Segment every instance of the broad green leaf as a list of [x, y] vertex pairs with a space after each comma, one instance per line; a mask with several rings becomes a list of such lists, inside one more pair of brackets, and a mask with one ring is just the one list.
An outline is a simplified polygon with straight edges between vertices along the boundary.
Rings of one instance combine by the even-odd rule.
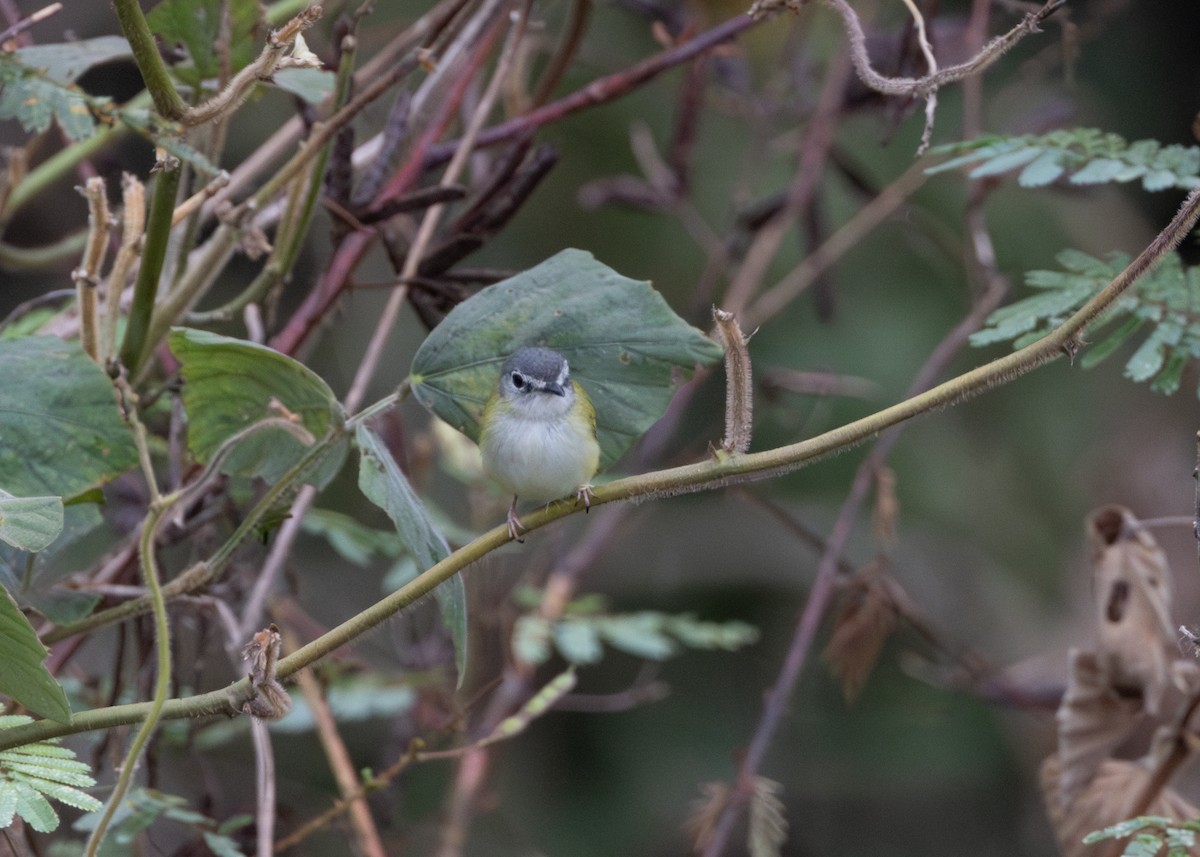
[[98, 65], [130, 57], [132, 53], [128, 41], [123, 37], [112, 35], [68, 42], [24, 47], [15, 51], [13, 55], [19, 62], [29, 68], [41, 71], [48, 79], [61, 83], [73, 83], [88, 70]]
[[67, 343], [53, 337], [40, 336], [0, 341], [0, 432], [0, 485], [17, 496], [73, 495], [118, 475], [136, 464], [136, 454], [129, 430], [122, 419], [112, 385], [102, 370], [82, 352], [77, 343]]
[[31, 558], [23, 551], [0, 543], [0, 585], [6, 588], [21, 607], [31, 607], [56, 624], [70, 623], [88, 615], [100, 598], [99, 594], [55, 585], [60, 581], [92, 563], [105, 544], [93, 539], [94, 550], [80, 549], [80, 543], [104, 522], [95, 505], [64, 505], [62, 530], [52, 544]]
[[35, 631], [6, 590], [0, 596], [0, 693], [4, 693], [29, 709], [57, 722], [70, 723], [71, 713], [64, 691], [46, 669], [43, 662], [49, 652], [39, 640]]
[[[356, 438], [360, 453], [359, 486], [365, 496], [387, 513], [395, 525], [400, 537], [422, 570], [426, 570], [451, 553], [448, 544], [433, 523], [423, 505], [380, 437], [365, 423], [359, 423]], [[450, 630], [454, 644], [459, 684], [465, 678], [467, 650], [467, 609], [465, 587], [461, 575], [455, 574], [434, 590], [443, 619]]]
[[127, 40], [116, 36], [105, 36], [65, 43], [32, 46], [19, 49], [11, 54], [0, 54], [0, 83], [4, 84], [0, 97], [0, 118], [16, 118], [27, 131], [41, 133], [54, 118], [66, 135], [73, 140], [84, 139], [93, 133], [95, 124], [85, 95], [74, 85], [79, 76], [92, 67], [113, 60], [129, 56], [131, 52]]
[[18, 498], [0, 489], [0, 540], [24, 551], [37, 552], [49, 546], [63, 529], [63, 500], [59, 497], [32, 497]]
[[569, 361], [572, 377], [584, 387], [596, 408], [602, 467], [610, 465], [663, 414], [676, 386], [697, 364], [710, 365], [722, 358], [720, 346], [678, 317], [649, 283], [624, 277], [583, 251], [568, 248], [528, 271], [486, 288], [451, 311], [419, 348], [411, 368], [412, 391], [419, 402], [450, 424], [477, 441], [482, 410], [496, 386], [503, 359], [523, 345], [542, 345], [561, 351]]
[[[207, 462], [227, 440], [244, 429], [270, 418], [294, 417], [318, 442], [345, 417], [332, 391], [319, 376], [300, 363], [268, 347], [199, 330], [175, 328], [168, 337], [169, 346], [182, 365], [184, 406], [188, 416], [188, 436], [190, 449], [200, 462]], [[269, 428], [246, 437], [222, 464], [222, 471], [276, 481], [305, 454], [306, 446], [297, 438], [282, 428]], [[329, 453], [324, 462], [305, 479], [320, 486], [335, 474], [345, 447]]]
[[253, 39], [260, 22], [260, 7], [256, 0], [163, 0], [146, 16], [151, 29], [168, 44], [185, 48], [191, 64], [175, 66], [174, 70], [181, 80], [197, 88], [206, 82], [212, 88], [221, 72], [222, 59], [216, 50], [222, 28], [221, 12], [227, 8], [230, 15], [229, 71], [235, 73], [250, 63], [256, 53]]

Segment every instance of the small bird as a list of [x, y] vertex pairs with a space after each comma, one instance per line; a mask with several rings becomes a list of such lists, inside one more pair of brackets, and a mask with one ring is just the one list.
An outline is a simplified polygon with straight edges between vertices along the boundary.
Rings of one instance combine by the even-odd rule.
[[480, 445], [485, 473], [514, 495], [507, 517], [508, 531], [516, 541], [524, 530], [516, 514], [517, 497], [540, 501], [552, 501], [573, 492], [588, 507], [591, 499], [591, 479], [598, 469], [600, 456], [594, 407], [582, 387], [570, 378], [568, 362], [560, 352], [540, 347], [523, 347], [511, 355], [503, 365], [497, 389], [485, 407], [482, 418]]

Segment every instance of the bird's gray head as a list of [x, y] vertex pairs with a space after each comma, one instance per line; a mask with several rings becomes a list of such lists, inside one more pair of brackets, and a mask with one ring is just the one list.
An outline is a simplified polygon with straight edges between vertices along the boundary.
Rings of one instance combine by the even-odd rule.
[[551, 349], [539, 347], [524, 347], [512, 354], [502, 366], [500, 384], [501, 392], [510, 397], [532, 394], [548, 394], [571, 399], [568, 362], [562, 354]]

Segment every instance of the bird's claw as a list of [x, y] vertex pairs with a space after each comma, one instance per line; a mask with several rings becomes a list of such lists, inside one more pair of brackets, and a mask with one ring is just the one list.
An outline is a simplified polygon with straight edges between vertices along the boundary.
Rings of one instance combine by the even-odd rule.
[[519, 543], [525, 543], [521, 536], [527, 530], [522, 526], [516, 512], [517, 499], [515, 496], [510, 507], [507, 516], [507, 526], [510, 537], [515, 541]]
[[590, 506], [593, 495], [591, 484], [583, 484], [576, 491], [576, 502], [582, 502], [585, 508], [585, 514], [590, 512]]

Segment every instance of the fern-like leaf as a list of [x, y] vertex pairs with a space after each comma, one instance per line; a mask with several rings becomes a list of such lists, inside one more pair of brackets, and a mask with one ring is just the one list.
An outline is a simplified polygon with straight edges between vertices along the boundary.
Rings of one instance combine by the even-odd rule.
[[[92, 788], [95, 784], [88, 765], [77, 760], [73, 751], [58, 745], [58, 738], [25, 745], [0, 752], [0, 828], [10, 826], [15, 816], [19, 816], [38, 832], [50, 832], [58, 828], [59, 818], [47, 798], [84, 811], [95, 811], [102, 807], [101, 802], [81, 789]], [[21, 715], [0, 716], [0, 730], [32, 722], [32, 718]]]
[[[513, 633], [512, 644], [515, 655], [527, 664], [545, 663], [551, 657], [551, 645], [568, 662], [578, 665], [596, 663], [603, 658], [603, 643], [632, 655], [652, 660], [663, 660], [677, 653], [680, 647], [713, 650], [735, 650], [756, 641], [759, 633], [752, 625], [735, 621], [722, 623], [701, 621], [691, 614], [672, 615], [651, 611], [622, 614], [607, 614], [602, 599], [586, 595], [568, 605], [563, 619], [555, 621], [533, 614], [524, 615], [517, 620]], [[518, 594], [531, 609], [538, 599], [528, 592]]]
[[948, 144], [934, 149], [935, 153], [958, 155], [926, 171], [931, 174], [970, 166], [969, 178], [980, 178], [998, 176], [1020, 169], [1018, 183], [1024, 187], [1043, 187], [1065, 177], [1070, 184], [1081, 185], [1140, 180], [1147, 191], [1158, 191], [1174, 188], [1189, 190], [1200, 184], [1200, 146], [1163, 146], [1153, 139], [1128, 143], [1122, 136], [1085, 128], [1058, 131], [1039, 136], [986, 136], [973, 141]]
[[[1087, 369], [1107, 358], [1142, 330], [1147, 334], [1126, 363], [1125, 376], [1138, 383], [1150, 381], [1153, 391], [1169, 395], [1177, 390], [1187, 364], [1200, 358], [1200, 268], [1184, 268], [1179, 255], [1171, 252], [1087, 328], [1086, 337], [1094, 343], [1084, 354], [1080, 364]], [[1130, 257], [1116, 252], [1101, 260], [1076, 251], [1065, 251], [1056, 258], [1064, 270], [1028, 272], [1025, 282], [1039, 292], [995, 311], [987, 320], [987, 326], [970, 337], [973, 345], [980, 346], [1011, 339], [1018, 348], [1043, 337], [1068, 318], [1128, 265]]]

